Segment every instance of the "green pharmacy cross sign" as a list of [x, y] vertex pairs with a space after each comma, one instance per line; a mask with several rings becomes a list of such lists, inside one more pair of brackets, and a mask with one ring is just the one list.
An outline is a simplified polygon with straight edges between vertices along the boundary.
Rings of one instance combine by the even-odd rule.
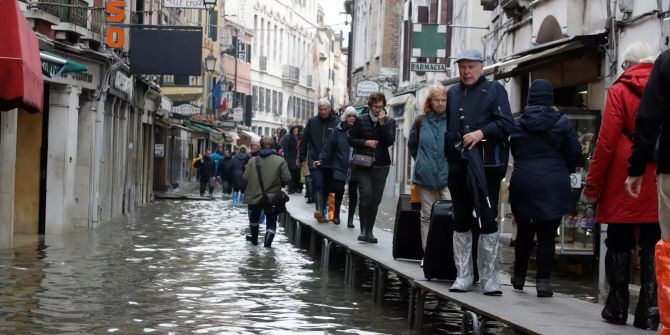
[[412, 57], [426, 57], [446, 58], [446, 39], [447, 25], [441, 24], [413, 24], [412, 43]]

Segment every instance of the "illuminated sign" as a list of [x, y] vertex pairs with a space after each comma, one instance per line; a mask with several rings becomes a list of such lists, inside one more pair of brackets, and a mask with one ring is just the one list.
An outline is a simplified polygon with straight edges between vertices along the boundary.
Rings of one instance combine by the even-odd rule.
[[[126, 1], [111, 1], [106, 4], [106, 10], [107, 14], [106, 21], [108, 24], [123, 23], [125, 19], [125, 15]], [[113, 26], [106, 29], [106, 37], [105, 39], [107, 47], [112, 48], [119, 48], [123, 47], [125, 40], [125, 31], [123, 28]]]

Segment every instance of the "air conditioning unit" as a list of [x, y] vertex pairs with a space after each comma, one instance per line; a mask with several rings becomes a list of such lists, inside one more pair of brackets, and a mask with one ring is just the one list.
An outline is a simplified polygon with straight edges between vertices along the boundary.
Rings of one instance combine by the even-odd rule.
[[484, 10], [487, 11], [491, 11], [495, 9], [498, 5], [499, 1], [497, 0], [481, 0], [481, 4]]

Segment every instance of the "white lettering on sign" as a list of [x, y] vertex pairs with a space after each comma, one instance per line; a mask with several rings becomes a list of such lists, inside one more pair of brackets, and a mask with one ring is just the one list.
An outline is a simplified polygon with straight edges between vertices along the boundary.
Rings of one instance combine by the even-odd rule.
[[446, 71], [446, 65], [444, 64], [430, 63], [418, 63], [415, 62], [411, 63], [411, 71], [432, 72], [442, 72]]

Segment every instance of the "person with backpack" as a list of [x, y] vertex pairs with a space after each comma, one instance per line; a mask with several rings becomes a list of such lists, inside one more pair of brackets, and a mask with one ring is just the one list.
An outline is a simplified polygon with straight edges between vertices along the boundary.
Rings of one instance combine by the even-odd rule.
[[607, 224], [607, 230], [605, 263], [606, 277], [609, 287], [609, 292], [601, 315], [606, 322], [624, 325], [628, 317], [631, 252], [637, 242], [639, 246], [641, 289], [635, 315], [634, 327], [657, 330], [659, 322], [658, 306], [656, 299], [657, 284], [655, 278], [654, 247], [661, 237], [658, 214], [658, 200], [654, 173], [657, 164], [650, 162], [644, 165], [644, 180], [639, 197], [635, 198], [625, 192], [625, 181], [627, 177], [627, 159], [631, 154], [632, 138], [635, 127], [635, 120], [641, 96], [644, 91], [651, 72], [654, 58], [651, 47], [642, 41], [629, 45], [624, 53], [623, 72], [609, 89], [595, 150], [586, 180], [584, 195], [590, 203], [598, 203], [595, 219], [597, 223]]
[[415, 162], [412, 180], [417, 188], [421, 203], [421, 234], [422, 246], [425, 251], [430, 221], [432, 205], [439, 200], [448, 200], [450, 196], [447, 185], [449, 173], [447, 160], [444, 154], [444, 149], [447, 120], [446, 114], [447, 104], [447, 88], [439, 84], [430, 88], [423, 105], [423, 111], [415, 120], [411, 129], [407, 146], [410, 154]]
[[516, 290], [523, 290], [530, 256], [533, 247], [535, 234], [537, 236], [537, 261], [536, 288], [538, 297], [552, 297], [553, 293], [550, 286], [550, 272], [555, 250], [556, 233], [563, 216], [570, 211], [572, 199], [570, 173], [574, 172], [582, 156], [582, 148], [569, 119], [553, 106], [553, 87], [549, 81], [542, 79], [534, 80], [529, 89], [527, 105], [523, 110], [512, 131], [510, 141], [511, 151], [514, 158], [514, 167], [511, 178], [509, 194], [512, 211], [517, 225], [515, 249], [514, 271], [511, 282]]

